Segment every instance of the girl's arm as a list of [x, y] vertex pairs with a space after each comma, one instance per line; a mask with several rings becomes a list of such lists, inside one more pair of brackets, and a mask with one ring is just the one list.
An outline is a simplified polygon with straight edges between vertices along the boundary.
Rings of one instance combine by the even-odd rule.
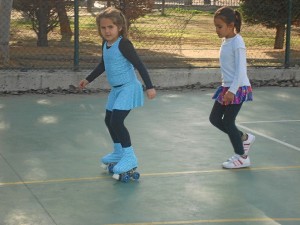
[[102, 44], [102, 54], [100, 63], [96, 66], [92, 72], [87, 76], [85, 80], [89, 82], [87, 83], [90, 83], [99, 76], [105, 71], [105, 67], [103, 57], [103, 49], [105, 45], [105, 41], [103, 41]]
[[234, 53], [235, 53], [235, 74], [234, 79], [229, 89], [229, 91], [233, 93], [235, 95], [238, 89], [242, 78], [247, 72], [246, 53], [246, 49], [244, 48], [237, 48]]
[[126, 38], [122, 38], [119, 45], [119, 48], [124, 57], [137, 69], [146, 87], [146, 89], [153, 89], [153, 85], [152, 83], [148, 72], [134, 48], [133, 44], [127, 39]]
[[86, 78], [86, 80], [90, 83], [99, 76], [105, 71], [104, 61], [103, 60], [103, 55], [101, 58], [101, 61], [94, 69]]
[[234, 53], [235, 57], [235, 72], [233, 81], [231, 85], [230, 86], [229, 90], [225, 93], [224, 98], [224, 102], [227, 103], [228, 103], [234, 100], [234, 96], [235, 96], [240, 84], [240, 82], [242, 78], [246, 72], [247, 68], [246, 61], [246, 49], [244, 48], [237, 48]]
[[87, 85], [90, 83], [104, 72], [105, 70], [103, 59], [104, 58], [102, 58], [100, 63], [97, 66], [90, 74], [89, 76], [88, 76], [84, 79], [79, 82], [79, 87], [80, 89], [84, 89], [86, 86]]

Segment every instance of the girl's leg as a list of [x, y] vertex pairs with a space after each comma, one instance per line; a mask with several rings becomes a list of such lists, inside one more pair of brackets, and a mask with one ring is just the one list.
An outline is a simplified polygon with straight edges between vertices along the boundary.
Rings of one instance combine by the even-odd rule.
[[[227, 134], [227, 130], [225, 126], [224, 128], [224, 124], [223, 120], [226, 109], [228, 106], [223, 105], [221, 104], [217, 101], [215, 101], [215, 103], [212, 109], [209, 118], [209, 122], [210, 120], [211, 124], [218, 128], [220, 130]], [[238, 132], [240, 132], [240, 135], [241, 137], [245, 134], [241, 131]]]
[[121, 160], [114, 166], [113, 170], [114, 174], [113, 178], [120, 179], [119, 175], [137, 167], [138, 165], [137, 159], [134, 153], [134, 151], [131, 145], [131, 141], [129, 133], [127, 129], [124, 124], [124, 120], [128, 115], [130, 111], [131, 110], [113, 110], [112, 116], [111, 118], [110, 125], [120, 141], [121, 144], [123, 149], [123, 156]]
[[239, 168], [246, 167], [250, 166], [250, 160], [248, 156], [244, 156], [245, 152], [243, 146], [242, 139], [243, 133], [236, 127], [235, 122], [236, 117], [238, 114], [242, 104], [238, 105], [232, 105], [222, 106], [219, 102], [215, 102], [209, 119], [212, 124], [222, 131], [226, 133], [229, 137], [233, 147], [236, 154], [230, 158], [222, 164], [224, 168]]
[[[107, 169], [107, 165], [119, 162], [123, 156], [123, 152], [122, 147], [117, 135], [114, 131], [112, 127], [110, 122], [112, 117], [112, 111], [106, 110], [105, 121], [105, 123], [109, 131], [109, 132], [114, 144], [113, 149], [114, 149], [112, 153], [108, 154], [103, 157], [102, 157], [101, 161], [104, 165], [101, 166], [106, 169]], [[110, 165], [109, 168], [108, 168], [112, 173], [112, 168]]]
[[241, 138], [241, 137], [243, 133], [236, 127], [235, 122], [237, 116], [241, 108], [242, 104], [233, 104], [226, 106], [224, 113], [223, 120], [223, 127], [226, 131], [229, 137], [233, 147], [236, 154], [240, 155], [244, 155], [245, 152], [244, 151], [243, 144]]
[[124, 121], [125, 119], [128, 115], [130, 111], [131, 110], [118, 110], [114, 109], [112, 112], [109, 123], [109, 125], [111, 129], [111, 131], [110, 131], [114, 136], [113, 141], [114, 139], [120, 142], [123, 148], [130, 147], [131, 145], [131, 141], [129, 133], [127, 129], [124, 124]]
[[114, 131], [112, 127], [111, 126], [112, 111], [106, 110], [105, 121], [105, 123], [107, 127], [111, 137], [114, 143], [120, 143], [120, 142], [117, 135]]
[[[228, 106], [226, 106], [221, 104], [217, 101], [215, 101], [214, 105], [211, 112], [209, 119], [212, 124], [220, 130], [227, 134], [228, 134], [227, 129], [228, 128], [224, 127], [224, 122], [223, 120], [225, 112], [226, 111]], [[243, 135], [243, 132], [239, 131], [240, 133], [240, 137], [244, 136]]]
[[225, 128], [224, 129], [223, 121], [223, 117], [225, 110], [225, 106], [222, 105], [217, 101], [216, 100], [211, 111], [211, 113], [209, 117], [211, 124], [218, 128], [220, 130], [227, 134], [227, 132]]

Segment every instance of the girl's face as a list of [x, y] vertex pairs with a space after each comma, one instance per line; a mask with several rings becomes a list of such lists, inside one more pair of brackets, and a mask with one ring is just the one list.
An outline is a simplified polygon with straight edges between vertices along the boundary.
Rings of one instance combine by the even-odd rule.
[[120, 28], [114, 24], [112, 20], [108, 18], [102, 18], [100, 21], [100, 29], [102, 37], [109, 43], [107, 44], [112, 44], [118, 39], [121, 28]]
[[219, 38], [230, 38], [235, 36], [234, 29], [234, 25], [233, 23], [227, 24], [220, 18], [216, 17], [215, 19], [214, 17], [214, 24], [216, 28], [216, 33], [218, 34]]

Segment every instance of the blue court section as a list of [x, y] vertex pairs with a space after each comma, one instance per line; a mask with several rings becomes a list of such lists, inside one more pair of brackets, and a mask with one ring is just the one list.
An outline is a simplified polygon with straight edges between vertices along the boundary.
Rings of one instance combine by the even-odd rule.
[[160, 224], [268, 225], [300, 225], [300, 119], [299, 88], [264, 87], [254, 89], [254, 102], [244, 104], [237, 121], [242, 130], [256, 135], [256, 141], [250, 153], [252, 165], [249, 169], [227, 170], [221, 168], [221, 163], [234, 153], [227, 136], [220, 132], [209, 123], [208, 118], [213, 103], [211, 97], [214, 90], [170, 91], [159, 91], [156, 100], [147, 100], [144, 107], [132, 111], [126, 121], [139, 162], [140, 181], [123, 183], [117, 181], [99, 167], [99, 158], [111, 151], [112, 144], [104, 123], [105, 104], [107, 93], [87, 95], [38, 95], [4, 96], [0, 98], [0, 225], [74, 225], [131, 224], [135, 225]]

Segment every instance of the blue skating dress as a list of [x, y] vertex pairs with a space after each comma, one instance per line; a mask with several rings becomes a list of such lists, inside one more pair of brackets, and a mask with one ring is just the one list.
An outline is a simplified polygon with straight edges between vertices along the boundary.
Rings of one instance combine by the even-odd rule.
[[123, 110], [130, 110], [137, 107], [143, 106], [144, 102], [144, 98], [142, 85], [137, 78], [133, 65], [123, 56], [119, 49], [119, 44], [122, 38], [123, 37], [119, 37], [117, 41], [109, 48], [107, 48], [107, 41], [103, 49], [103, 56], [107, 78], [108, 81], [112, 88], [108, 96], [108, 100], [106, 105], [106, 109], [110, 111], [114, 109]]

